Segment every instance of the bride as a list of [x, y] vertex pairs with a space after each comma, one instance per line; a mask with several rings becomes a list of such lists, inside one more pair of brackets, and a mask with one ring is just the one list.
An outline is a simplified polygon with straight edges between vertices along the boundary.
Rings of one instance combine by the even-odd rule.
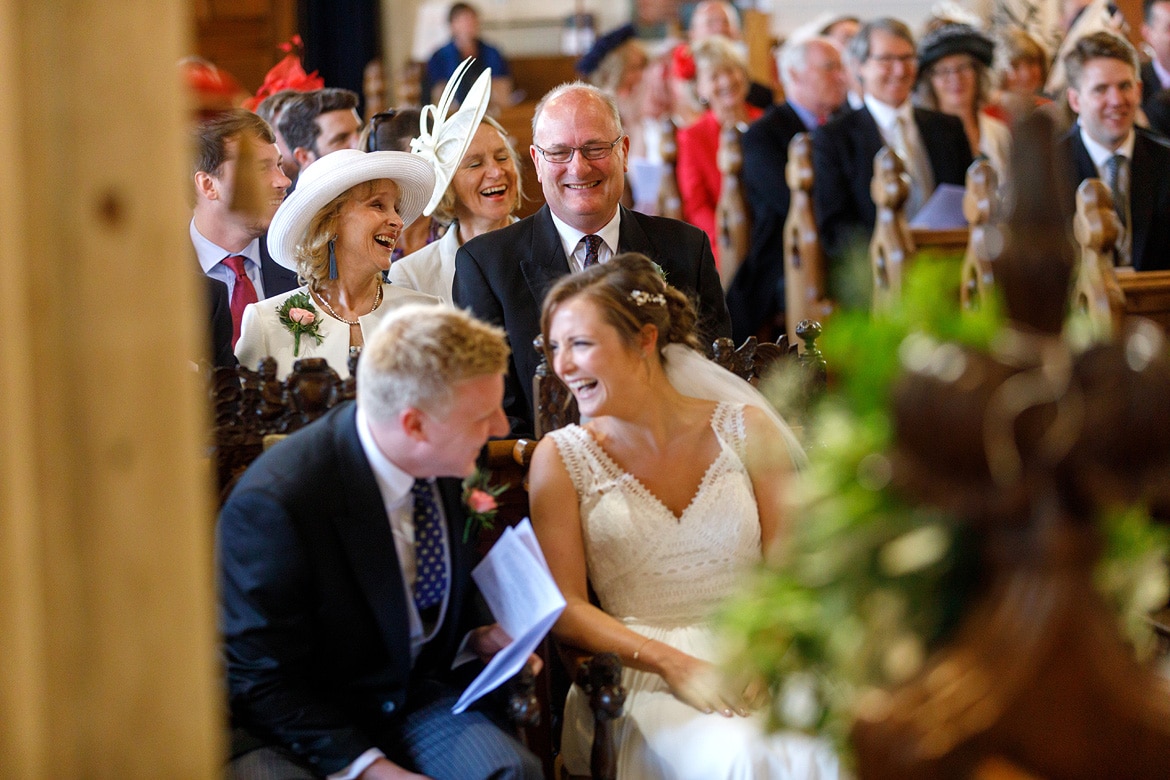
[[[553, 631], [560, 639], [590, 652], [616, 652], [624, 663], [625, 716], [615, 723], [619, 778], [836, 778], [837, 760], [824, 744], [799, 734], [766, 734], [763, 714], [755, 714], [763, 693], [750, 682], [732, 680], [718, 672], [716, 638], [707, 620], [715, 607], [734, 590], [741, 576], [783, 532], [781, 493], [799, 449], [785, 425], [755, 391], [696, 352], [695, 311], [685, 295], [664, 283], [655, 265], [642, 255], [626, 254], [562, 280], [547, 294], [542, 315], [542, 330], [550, 364], [573, 393], [586, 424], [550, 432], [537, 447], [529, 472], [532, 522], [567, 606]], [[562, 752], [570, 773], [587, 773], [592, 724], [584, 696], [574, 687], [566, 707]], [[588, 584], [594, 586], [601, 608], [589, 603]]]

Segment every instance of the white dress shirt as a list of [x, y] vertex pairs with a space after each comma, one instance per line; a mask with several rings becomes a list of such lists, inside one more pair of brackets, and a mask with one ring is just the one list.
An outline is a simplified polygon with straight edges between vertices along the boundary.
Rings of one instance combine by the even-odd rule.
[[[561, 241], [572, 272], [583, 270], [585, 258], [585, 248], [583, 240], [586, 234], [562, 221], [550, 210], [553, 222]], [[616, 254], [619, 244], [621, 210], [619, 206], [614, 216], [603, 228], [596, 233], [602, 240], [598, 253], [598, 262], [604, 264]]]
[[260, 259], [259, 238], [254, 238], [242, 251], [232, 252], [220, 247], [202, 235], [197, 229], [193, 217], [189, 230], [191, 239], [202, 270], [206, 275], [227, 284], [229, 302], [234, 291], [236, 273], [221, 262], [230, 255], [237, 255], [245, 257], [245, 271], [256, 292], [257, 300], [264, 300], [266, 296], [263, 286]]
[[909, 100], [897, 107], [890, 106], [867, 94], [864, 98], [865, 106], [873, 117], [885, 144], [897, 152], [902, 158], [912, 182], [912, 191], [906, 207], [906, 216], [911, 219], [926, 202], [935, 189], [934, 175], [917, 124], [914, 120], [913, 106]]
[[[1080, 137], [1097, 171], [1098, 177], [1109, 187], [1110, 179], [1107, 166], [1109, 159], [1115, 155], [1123, 156], [1129, 163], [1121, 174], [1121, 191], [1127, 194], [1127, 203], [1115, 204], [1115, 208], [1124, 210], [1127, 215], [1131, 212], [1128, 200], [1130, 195], [1130, 183], [1132, 179], [1132, 161], [1136, 138], [1136, 132], [1132, 129], [1127, 137], [1117, 149], [1111, 150], [1096, 142], [1081, 125]], [[1122, 226], [1117, 242], [1117, 264], [1123, 266], [1132, 265], [1132, 233], [1130, 226], [1131, 219], [1126, 219], [1126, 225]]]
[[[356, 425], [360, 444], [372, 470], [390, 522], [402, 577], [410, 623], [411, 651], [412, 662], [416, 660], [421, 647], [434, 636], [442, 622], [447, 608], [449, 588], [440, 605], [438, 620], [425, 631], [413, 599], [413, 586], [416, 570], [414, 539], [412, 488], [415, 478], [394, 465], [382, 452], [374, 440], [365, 413], [359, 408], [356, 414]], [[349, 765], [338, 772], [328, 775], [328, 780], [354, 780], [378, 759], [386, 756], [380, 749], [372, 747], [364, 752]], [[451, 580], [449, 546], [444, 522], [442, 541], [448, 584]], [[436, 505], [442, 513], [442, 504], [436, 493]]]

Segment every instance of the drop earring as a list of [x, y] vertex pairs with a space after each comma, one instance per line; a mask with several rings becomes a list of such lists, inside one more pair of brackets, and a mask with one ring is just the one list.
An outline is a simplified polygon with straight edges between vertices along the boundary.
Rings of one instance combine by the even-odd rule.
[[328, 244], [328, 255], [329, 267], [328, 271], [330, 280], [336, 280], [338, 277], [337, 263], [335, 249], [335, 239], [331, 239]]

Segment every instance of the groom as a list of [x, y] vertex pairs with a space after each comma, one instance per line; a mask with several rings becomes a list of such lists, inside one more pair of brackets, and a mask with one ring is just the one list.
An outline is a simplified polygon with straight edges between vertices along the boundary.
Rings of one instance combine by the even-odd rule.
[[487, 438], [508, 433], [501, 405], [509, 352], [501, 331], [452, 308], [409, 305], [388, 316], [367, 342], [358, 369], [357, 404], [344, 404], [263, 454], [245, 474], [221, 512], [217, 533], [220, 603], [233, 731], [231, 778], [411, 778], [540, 778], [540, 762], [480, 712], [450, 713], [465, 679], [451, 669], [460, 645], [485, 662], [508, 641], [482, 606], [469, 575], [474, 545], [462, 542], [465, 514], [458, 477], [469, 475]]

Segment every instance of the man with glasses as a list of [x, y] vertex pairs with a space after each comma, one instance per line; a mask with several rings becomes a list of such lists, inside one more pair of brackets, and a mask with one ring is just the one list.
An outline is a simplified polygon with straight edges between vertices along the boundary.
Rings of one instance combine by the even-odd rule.
[[513, 348], [504, 406], [516, 435], [533, 433], [532, 381], [539, 359], [531, 344], [538, 333], [541, 306], [546, 292], [558, 278], [628, 251], [644, 253], [661, 266], [668, 282], [698, 300], [700, 337], [708, 344], [716, 337], [730, 336], [729, 318], [707, 235], [697, 228], [675, 220], [644, 215], [618, 205], [624, 191], [629, 146], [613, 99], [597, 88], [579, 82], [558, 86], [542, 98], [534, 113], [531, 154], [547, 205], [535, 214], [505, 228], [477, 237], [461, 247], [456, 257], [455, 301], [481, 318], [504, 327]]
[[[876, 220], [876, 210], [870, 191], [875, 156], [884, 145], [898, 152], [912, 181], [907, 211], [910, 217], [924, 204], [939, 183], [962, 185], [973, 156], [960, 119], [912, 106], [909, 99], [917, 77], [915, 41], [908, 27], [901, 21], [886, 17], [867, 22], [850, 43], [850, 55], [856, 64], [865, 105], [825, 124], [813, 134], [814, 187], [813, 192], [815, 215], [821, 240], [830, 261], [839, 261], [849, 249], [867, 245]], [[827, 280], [831, 294], [840, 294], [831, 263]]]

